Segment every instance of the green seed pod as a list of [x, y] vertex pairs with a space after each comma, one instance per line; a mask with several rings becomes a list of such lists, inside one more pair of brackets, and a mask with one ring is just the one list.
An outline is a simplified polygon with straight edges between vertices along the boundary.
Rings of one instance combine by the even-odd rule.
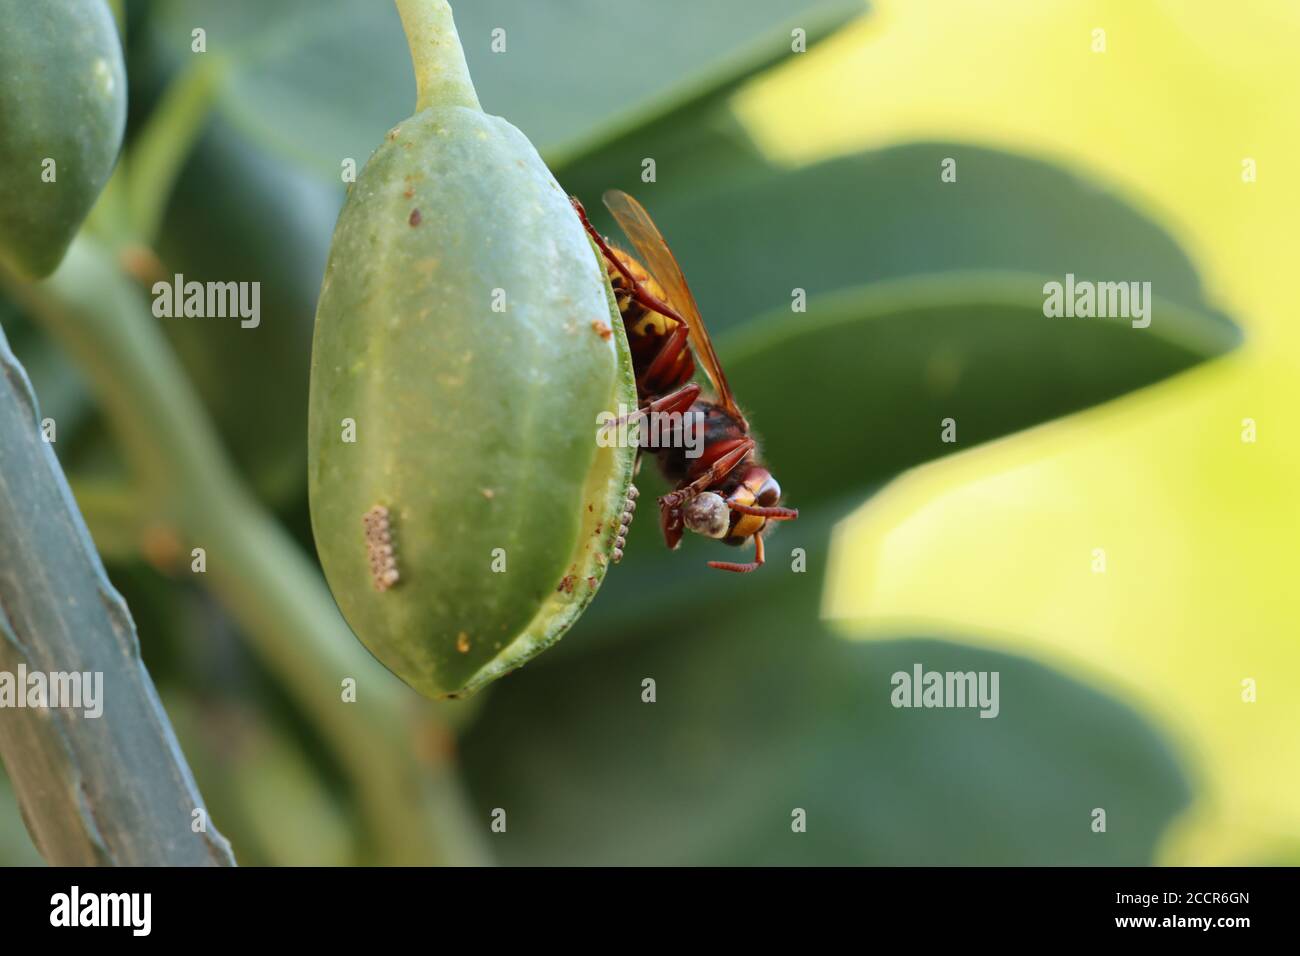
[[353, 184], [337, 224], [317, 311], [309, 408], [309, 487], [314, 534], [329, 586], [352, 629], [377, 658], [422, 694], [444, 696], [469, 692], [526, 661], [562, 636], [594, 595], [611, 560], [628, 496], [635, 448], [602, 447], [597, 438], [598, 415], [637, 402], [627, 347], [600, 263], [563, 191], [523, 133], [479, 108], [447, 4], [441, 0], [398, 0], [417, 71], [418, 113], [392, 130]]
[[0, 260], [20, 273], [36, 278], [54, 271], [111, 174], [122, 141], [126, 114], [126, 77], [121, 48], [111, 12], [103, 0], [0, 0], [0, 181]]

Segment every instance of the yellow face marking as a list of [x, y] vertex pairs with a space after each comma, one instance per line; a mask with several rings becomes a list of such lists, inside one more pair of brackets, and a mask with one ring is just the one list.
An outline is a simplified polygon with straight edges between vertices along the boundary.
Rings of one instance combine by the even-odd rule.
[[[666, 302], [667, 296], [663, 289], [649, 274], [637, 260], [618, 249], [613, 249], [614, 253], [627, 270], [646, 291], [660, 300]], [[634, 334], [640, 336], [651, 334], [657, 337], [665, 336], [676, 326], [676, 322], [656, 312], [646, 310], [644, 314], [631, 329]], [[633, 301], [629, 290], [623, 290], [626, 281], [621, 272], [611, 263], [607, 263], [607, 269], [610, 275], [611, 282], [615, 289], [620, 311], [627, 312], [632, 306]]]
[[[732, 537], [748, 537], [758, 533], [764, 527], [766, 519], [760, 516], [744, 515], [738, 515], [734, 526], [728, 534]], [[746, 506], [751, 506], [755, 504], [755, 493], [748, 483], [741, 483], [729, 497], [727, 501]]]
[[643, 318], [634, 325], [632, 330], [635, 335], [642, 336], [649, 334], [659, 337], [665, 336], [677, 324], [672, 320], [653, 311], [647, 311]]
[[728, 501], [745, 506], [752, 506], [755, 502], [755, 495], [754, 491], [748, 484], [742, 483], [729, 496]]

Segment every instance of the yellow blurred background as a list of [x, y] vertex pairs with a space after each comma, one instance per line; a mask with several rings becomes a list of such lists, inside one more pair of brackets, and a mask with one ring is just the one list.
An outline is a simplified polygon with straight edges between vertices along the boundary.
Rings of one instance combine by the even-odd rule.
[[[766, 150], [791, 164], [919, 139], [941, 139], [1006, 149], [1046, 159], [1111, 186], [1179, 241], [1201, 274], [1209, 299], [1245, 328], [1246, 344], [1233, 356], [1096, 410], [958, 455], [901, 477], [839, 528], [825, 610], [855, 637], [896, 635], [899, 623], [970, 637], [1067, 669], [1130, 702], [1173, 741], [1198, 787], [1199, 801], [1167, 837], [1159, 862], [1204, 864], [1300, 862], [1300, 584], [1294, 580], [1300, 537], [1300, 455], [1294, 416], [1300, 407], [1300, 333], [1293, 318], [1300, 189], [1294, 174], [1300, 139], [1300, 3], [1278, 0], [1225, 4], [1208, 0], [876, 0], [872, 17], [741, 93], [736, 106]], [[1243, 419], [1254, 419], [1257, 441], [1243, 442]], [[1245, 679], [1255, 680], [1257, 701], [1242, 701]], [[1105, 549], [1105, 573], [1093, 572], [1097, 548]], [[1255, 160], [1256, 181], [1242, 178], [1246, 159]], [[1104, 30], [1105, 51], [1094, 52], [1096, 30]]]

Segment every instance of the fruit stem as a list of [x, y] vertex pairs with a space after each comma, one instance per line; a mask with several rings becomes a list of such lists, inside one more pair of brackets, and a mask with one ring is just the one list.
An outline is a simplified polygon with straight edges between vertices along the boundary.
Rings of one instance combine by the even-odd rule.
[[438, 107], [458, 106], [481, 110], [455, 26], [452, 11], [446, 0], [395, 0], [410, 47], [417, 87], [417, 111]]

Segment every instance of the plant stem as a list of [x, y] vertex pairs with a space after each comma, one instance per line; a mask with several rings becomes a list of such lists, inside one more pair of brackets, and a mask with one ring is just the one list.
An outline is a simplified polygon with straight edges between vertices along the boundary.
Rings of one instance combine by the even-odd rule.
[[[91, 379], [158, 523], [174, 528], [188, 566], [192, 548], [205, 549], [207, 582], [242, 628], [269, 669], [277, 675], [331, 746], [354, 787], [378, 863], [478, 863], [486, 860], [445, 748], [433, 747], [418, 755], [412, 737], [447, 735], [425, 710], [421, 729], [420, 701], [366, 653], [342, 620], [317, 569], [268, 513], [255, 501], [231, 466], [197, 397], [154, 321], [144, 296], [118, 268], [105, 245], [83, 238], [75, 242], [62, 268], [39, 286], [12, 282], [12, 293], [48, 326]], [[344, 703], [342, 689], [345, 678], [356, 680], [356, 701]]]
[[224, 72], [224, 62], [218, 54], [198, 56], [166, 90], [131, 149], [126, 171], [126, 189], [130, 227], [136, 240], [146, 246], [151, 246], [154, 242], [175, 183], [193, 146], [202, 132]]
[[431, 108], [457, 106], [481, 110], [455, 26], [451, 9], [446, 0], [395, 0], [410, 47], [417, 86], [416, 112]]

